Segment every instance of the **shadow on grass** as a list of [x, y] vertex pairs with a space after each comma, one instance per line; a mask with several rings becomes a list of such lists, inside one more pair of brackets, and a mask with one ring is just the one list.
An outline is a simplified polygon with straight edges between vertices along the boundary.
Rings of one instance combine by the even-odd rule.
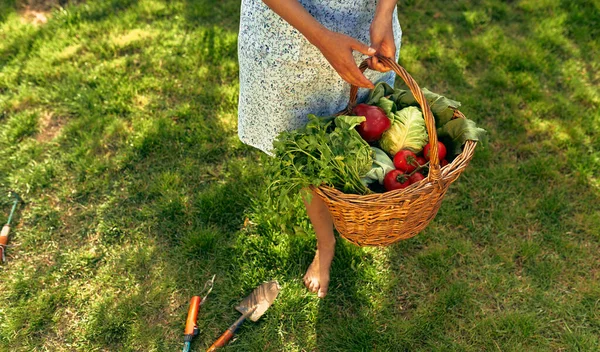
[[[579, 258], [590, 258], [599, 241], [591, 228], [598, 225], [600, 193], [592, 175], [599, 170], [590, 141], [597, 132], [593, 127], [594, 111], [586, 106], [597, 107], [599, 102], [592, 91], [578, 92], [579, 88], [568, 81], [593, 82], [594, 78], [583, 70], [575, 74], [544, 40], [553, 24], [530, 20], [515, 22], [536, 34], [531, 38], [524, 38], [485, 17], [486, 11], [474, 5], [464, 16], [481, 16], [481, 24], [472, 29], [470, 38], [454, 43], [444, 33], [462, 37], [470, 29], [456, 25], [456, 18], [441, 17], [429, 31], [449, 40], [434, 51], [420, 53], [419, 63], [408, 57], [405, 64], [409, 72], [423, 72], [423, 77], [414, 77], [420, 82], [431, 82], [442, 87], [450, 82], [447, 94], [463, 102], [464, 113], [491, 132], [491, 144], [484, 149], [478, 147], [470, 167], [451, 187], [437, 216], [428, 229], [417, 237], [391, 248], [389, 259], [397, 268], [393, 275], [413, 291], [411, 307], [405, 319], [406, 309], [393, 309], [401, 321], [398, 327], [398, 350], [429, 350], [441, 346], [463, 349], [477, 345], [484, 349], [538, 348], [558, 348], [549, 341], [556, 338], [571, 348], [595, 348], [597, 341], [588, 337], [598, 329], [592, 328], [583, 333], [590, 322], [573, 319], [571, 323], [580, 327], [574, 341], [562, 338], [564, 330], [553, 319], [569, 319], [567, 311], [583, 304], [589, 295], [599, 297], [592, 284], [594, 275], [586, 272], [592, 266]], [[584, 59], [591, 44], [586, 34], [598, 19], [598, 10], [586, 5], [566, 13], [569, 22], [576, 17], [582, 26], [579, 31], [572, 27], [553, 39], [565, 47], [579, 47]], [[477, 312], [473, 310], [473, 301], [489, 316], [475, 331], [462, 330], [459, 324], [475, 324]], [[563, 303], [565, 287], [578, 287], [578, 297], [572, 305]], [[543, 18], [546, 8], [529, 10], [530, 16]], [[414, 42], [423, 42], [419, 34], [412, 34]], [[462, 50], [462, 63], [454, 56]], [[553, 312], [543, 316], [536, 309]], [[418, 3], [413, 10], [420, 12]]]
[[[67, 11], [63, 12], [59, 12], [55, 11], [52, 15], [58, 17], [47, 24], [39, 26], [29, 25], [23, 27], [17, 31], [13, 31], [16, 35], [9, 33], [4, 40], [7, 40], [9, 44], [4, 44], [3, 48], [0, 52], [0, 69], [3, 69], [6, 65], [15, 61], [19, 62], [20, 70], [27, 64], [28, 58], [38, 55], [40, 49], [43, 45], [33, 45], [40, 40], [52, 40], [52, 37], [58, 29], [68, 26], [74, 22], [100, 22], [112, 17], [116, 18], [124, 12], [137, 4], [138, 0], [105, 0], [77, 6], [65, 3]], [[0, 23], [3, 22], [10, 13], [14, 13], [21, 5], [12, 1], [0, 5]]]
[[[154, 336], [142, 342], [148, 349], [170, 350], [179, 345], [180, 319], [170, 319], [169, 314], [182, 314], [190, 296], [199, 293], [206, 278], [216, 272], [221, 285], [214, 290], [223, 300], [207, 311], [217, 314], [203, 322], [214, 324], [217, 330], [231, 315], [229, 303], [237, 298], [243, 284], [228, 278], [233, 256], [240, 254], [232, 245], [241, 226], [253, 192], [261, 187], [260, 171], [245, 165], [248, 159], [256, 159], [257, 153], [240, 145], [231, 126], [232, 101], [235, 97], [230, 86], [237, 73], [230, 63], [235, 57], [235, 42], [222, 42], [217, 28], [201, 29], [184, 50], [206, 47], [206, 51], [222, 53], [221, 57], [195, 62], [208, 72], [202, 81], [183, 66], [179, 51], [168, 59], [173, 60], [159, 89], [161, 99], [154, 100], [152, 114], [141, 119], [131, 100], [125, 103], [126, 111], [118, 107], [124, 99], [116, 93], [122, 86], [117, 73], [116, 79], [91, 81], [83, 72], [55, 82], [54, 90], [62, 90], [66, 99], [53, 103], [77, 116], [62, 132], [59, 149], [63, 156], [55, 163], [64, 171], [65, 185], [52, 185], [51, 190], [33, 187], [31, 191], [52, 194], [74, 212], [69, 215], [55, 209], [56, 203], [45, 201], [45, 208], [32, 209], [21, 240], [23, 248], [47, 248], [47, 253], [37, 253], [44, 261], [30, 263], [28, 275], [16, 277], [10, 295], [13, 302], [6, 327], [0, 331], [0, 340], [15, 349], [19, 346], [48, 346], [53, 340], [46, 338], [54, 331], [60, 331], [60, 339], [74, 339], [111, 350], [138, 349], [131, 340], [132, 336]], [[83, 282], [88, 280], [103, 286], [90, 304], [77, 310], [87, 318], [79, 325], [85, 332], [78, 339], [65, 330], [74, 323], [56, 315], [70, 305], [77, 304], [78, 298], [68, 293], [70, 286], [82, 291]], [[71, 20], [103, 21], [131, 8], [137, 1], [115, 1], [70, 9]], [[2, 53], [11, 59], [17, 54], [25, 59], [37, 56], [40, 45], [42, 29], [25, 40], [17, 40]], [[117, 51], [133, 71], [141, 67], [151, 74], [164, 75], [151, 69], [153, 54], [134, 49]], [[55, 290], [46, 290], [49, 277], [65, 282]], [[133, 125], [135, 137], [130, 141], [124, 129]], [[38, 228], [36, 232], [49, 234], [27, 237], [26, 230]], [[50, 24], [57, 28], [69, 21], [63, 17], [63, 22]], [[137, 65], [128, 56], [138, 56], [140, 61]], [[177, 337], [164, 337], [176, 330]], [[45, 291], [34, 295], [32, 289]], [[10, 258], [18, 264], [20, 257]], [[61, 236], [50, 235], [60, 231]], [[28, 308], [34, 302], [37, 308]]]
[[0, 4], [0, 24], [4, 22], [8, 16], [15, 12], [15, 9], [16, 5], [15, 0], [6, 0], [1, 3]]
[[370, 282], [371, 278], [365, 268], [372, 264], [373, 259], [369, 252], [353, 245], [340, 238], [336, 247], [336, 252], [331, 271], [331, 282], [328, 296], [319, 302], [318, 315], [316, 325], [316, 345], [318, 351], [345, 351], [372, 350], [382, 342], [380, 338], [381, 322], [377, 321], [379, 317], [378, 309], [374, 304], [373, 298], [379, 294], [372, 292], [377, 286]]
[[240, 0], [227, 0], [215, 2], [210, 0], [200, 0], [196, 1], [192, 0], [185, 0], [185, 6], [184, 13], [189, 25], [193, 27], [204, 27], [208, 25], [213, 25], [231, 31], [237, 32], [239, 25], [239, 18]]
[[[34, 188], [40, 204], [32, 207], [21, 231], [20, 247], [14, 248], [16, 263], [32, 261], [26, 270], [15, 272], [8, 296], [11, 305], [6, 324], [0, 328], [0, 342], [13, 350], [73, 344], [82, 349], [137, 350], [172, 350], [179, 348], [189, 297], [199, 293], [205, 281], [216, 273], [215, 288], [199, 317], [200, 333], [193, 348], [206, 348], [240, 315], [232, 308], [261, 282], [277, 278], [283, 287], [280, 297], [258, 324], [246, 323], [228, 350], [279, 351], [287, 349], [332, 351], [373, 350], [484, 350], [525, 348], [555, 350], [569, 347], [594, 351], [598, 320], [591, 312], [600, 296], [589, 273], [596, 269], [591, 262], [598, 244], [598, 215], [599, 194], [593, 183], [595, 150], [588, 139], [597, 135], [588, 118], [564, 102], [572, 98], [584, 106], [598, 106], [586, 89], [555, 104], [552, 97], [578, 89], [567, 82], [566, 75], [582, 80], [582, 87], [594, 82], [589, 73], [559, 72], [565, 66], [534, 43], [525, 54], [520, 45], [529, 44], [520, 34], [537, 19], [518, 19], [516, 33], [501, 13], [519, 13], [508, 4], [496, 2], [489, 15], [483, 5], [462, 2], [432, 23], [418, 25], [404, 47], [407, 68], [421, 84], [462, 101], [466, 114], [492, 132], [488, 149], [478, 149], [470, 167], [450, 189], [437, 217], [424, 234], [386, 249], [362, 249], [338, 240], [329, 296], [320, 301], [304, 289], [301, 279], [314, 254], [314, 235], [281, 233], [274, 214], [260, 205], [264, 180], [260, 153], [237, 142], [234, 128], [237, 72], [234, 32], [237, 27], [238, 1], [215, 3], [187, 1], [182, 15], [189, 30], [187, 39], [165, 37], [178, 43], [163, 50], [143, 48], [157, 43], [149, 41], [99, 56], [116, 66], [122, 58], [126, 72], [97, 69], [94, 74], [109, 76], [106, 82], [91, 82], [82, 74], [54, 82], [69, 100], [51, 102], [79, 117], [58, 143], [61, 186]], [[85, 21], [110, 19], [111, 2], [103, 2], [97, 11], [80, 10]], [[410, 2], [403, 16], [413, 19], [439, 4]], [[594, 11], [568, 13], [567, 22], [585, 20], [593, 32]], [[295, 225], [309, 234], [307, 219], [300, 204]], [[131, 9], [135, 1], [113, 2], [123, 9]], [[26, 56], [38, 55], [20, 46], [13, 50]], [[116, 84], [122, 80], [136, 83], [132, 90]], [[256, 224], [243, 226], [246, 215]], [[159, 84], [146, 79], [154, 76]]]

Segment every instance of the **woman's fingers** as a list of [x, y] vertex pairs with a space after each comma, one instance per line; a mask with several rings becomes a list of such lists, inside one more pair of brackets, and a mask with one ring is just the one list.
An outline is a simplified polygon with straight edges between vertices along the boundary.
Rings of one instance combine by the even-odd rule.
[[[374, 88], [373, 83], [369, 80], [366, 77], [360, 70], [357, 66], [353, 56], [351, 52], [346, 58], [347, 66], [346, 64], [346, 69], [353, 80], [351, 84], [361, 87], [366, 88]], [[348, 37], [350, 40], [350, 48], [359, 52], [365, 55], [371, 56], [375, 54], [376, 50], [361, 42], [352, 37]]]
[[371, 56], [375, 54], [376, 50], [361, 42], [353, 38], [349, 37], [351, 39], [351, 43], [350, 47], [354, 50], [355, 50], [365, 55]]
[[374, 56], [372, 57], [367, 59], [368, 66], [370, 69], [374, 69], [374, 65], [376, 62], [377, 58]]
[[[395, 58], [396, 53], [396, 49], [393, 24], [391, 18], [384, 18], [375, 16], [371, 25], [370, 32], [371, 46], [376, 49], [378, 55], [392, 59]], [[390, 69], [377, 58], [373, 58], [370, 63], [370, 68], [382, 72], [390, 71]]]
[[372, 82], [368, 79], [366, 77], [360, 70], [357, 66], [352, 65], [351, 68], [351, 72], [350, 72], [352, 76], [358, 83], [354, 84], [360, 87], [373, 89], [375, 87], [374, 86]]
[[373, 83], [368, 79], [366, 77], [360, 70], [356, 65], [354, 61], [354, 58], [350, 55], [348, 62], [344, 65], [343, 72], [344, 73], [342, 77], [348, 82], [359, 87], [368, 88], [374, 88]]
[[391, 70], [390, 68], [386, 66], [375, 56], [372, 56], [374, 57], [368, 59], [368, 64], [370, 69], [375, 70], [381, 72], [386, 72]]
[[368, 88], [368, 86], [365, 86], [365, 83], [351, 75], [345, 73], [341, 75], [342, 79], [343, 79], [347, 82], [352, 85], [358, 86], [359, 87]]
[[[365, 76], [356, 65], [354, 58], [351, 54], [347, 57], [349, 64], [347, 67], [350, 75], [353, 79], [353, 84], [360, 87], [367, 88], [374, 88], [373, 83], [369, 80]], [[365, 55], [371, 56], [375, 54], [376, 50], [363, 43], [359, 41], [354, 38], [349, 37], [351, 41], [350, 48], [359, 52]]]
[[342, 79], [351, 84], [359, 87], [370, 88], [374, 87], [373, 83], [367, 79], [358, 67], [352, 54], [354, 50], [366, 55], [372, 56], [376, 53], [375, 49], [353, 38], [340, 33], [328, 32], [329, 34], [325, 36], [316, 44], [318, 48], [331, 65], [338, 73]]

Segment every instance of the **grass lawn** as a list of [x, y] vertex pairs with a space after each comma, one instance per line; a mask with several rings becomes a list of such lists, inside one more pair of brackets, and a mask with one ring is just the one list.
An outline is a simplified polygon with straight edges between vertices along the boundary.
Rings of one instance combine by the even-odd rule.
[[0, 221], [5, 221], [10, 208], [7, 189], [17, 190], [27, 203], [17, 211], [6, 265], [0, 267], [0, 351], [174, 351], [180, 349], [189, 299], [200, 291], [205, 281], [216, 273], [215, 289], [198, 317], [201, 332], [192, 345], [194, 351], [203, 350], [240, 315], [232, 308], [260, 282], [277, 278], [283, 288], [276, 302], [258, 323], [247, 322], [225, 351], [600, 351], [600, 40], [600, 2], [596, 0], [440, 1], [407, 0], [398, 2], [404, 34], [400, 61], [420, 84], [464, 103], [461, 111], [490, 132], [490, 145], [478, 150], [467, 171], [451, 187], [436, 219], [417, 237], [386, 248], [358, 248], [340, 239], [337, 243], [330, 293], [323, 301], [308, 293], [300, 280], [314, 254], [315, 240], [300, 201], [293, 224], [280, 224], [277, 215], [265, 205], [264, 155], [237, 140], [236, 121], [238, 88], [237, 41], [240, 0], [92, 0], [50, 13], [46, 24], [33, 24], [23, 19], [15, 0], [0, 1]]

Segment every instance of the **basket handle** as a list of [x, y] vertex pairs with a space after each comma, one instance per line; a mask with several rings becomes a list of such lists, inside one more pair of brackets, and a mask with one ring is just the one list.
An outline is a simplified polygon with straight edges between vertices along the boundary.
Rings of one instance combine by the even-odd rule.
[[[380, 62], [391, 69], [402, 78], [409, 88], [422, 110], [428, 135], [430, 146], [430, 164], [429, 177], [431, 181], [439, 181], [441, 176], [440, 165], [440, 161], [438, 157], [438, 141], [434, 118], [428, 103], [422, 91], [415, 80], [411, 77], [405, 69], [392, 59], [378, 55], [376, 55]], [[357, 102], [358, 87], [352, 84], [350, 92], [350, 99], [346, 111], [350, 112]], [[368, 68], [368, 64], [366, 60], [360, 64], [359, 69], [363, 72]]]

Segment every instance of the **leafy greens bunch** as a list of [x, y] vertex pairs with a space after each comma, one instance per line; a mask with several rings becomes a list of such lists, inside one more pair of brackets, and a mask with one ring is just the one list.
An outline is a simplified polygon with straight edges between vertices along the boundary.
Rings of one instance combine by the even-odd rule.
[[355, 127], [366, 119], [361, 116], [343, 116], [324, 118], [310, 114], [308, 123], [302, 128], [292, 131], [282, 132], [274, 143], [274, 152], [275, 156], [269, 159], [269, 174], [272, 178], [269, 188], [270, 198], [283, 207], [291, 204], [292, 200], [299, 191], [313, 185], [317, 186], [325, 184], [347, 193], [364, 194], [371, 192], [361, 181], [361, 177], [370, 171], [373, 160], [372, 151], [368, 143], [361, 138]]
[[[392, 128], [384, 133], [380, 142], [381, 147], [392, 155], [401, 149], [408, 149], [418, 153], [428, 141], [425, 125], [419, 104], [410, 90], [405, 90], [398, 87], [394, 88], [382, 81], [376, 85], [367, 98], [366, 104], [380, 106], [393, 121]], [[435, 118], [438, 140], [442, 142], [448, 149], [450, 161], [462, 152], [462, 146], [469, 140], [487, 142], [487, 133], [484, 129], [477, 127], [475, 122], [464, 117], [455, 118], [455, 111], [461, 106], [460, 102], [448, 98], [423, 88], [423, 93]]]

